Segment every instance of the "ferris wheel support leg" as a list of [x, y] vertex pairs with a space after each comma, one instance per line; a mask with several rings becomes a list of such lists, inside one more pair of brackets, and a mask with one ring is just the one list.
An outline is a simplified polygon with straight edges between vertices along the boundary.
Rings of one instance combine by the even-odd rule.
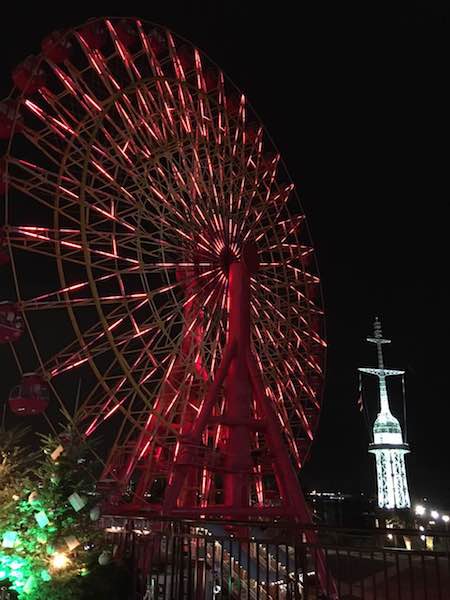
[[224, 475], [224, 503], [226, 507], [248, 509], [250, 502], [250, 480], [248, 473], [252, 470], [251, 443], [251, 436], [248, 424], [251, 415], [252, 397], [252, 387], [247, 362], [247, 353], [250, 346], [250, 274], [246, 264], [242, 261], [231, 263], [229, 270], [229, 339], [235, 340], [236, 351], [229, 368], [225, 393], [226, 413], [233, 425], [229, 427], [225, 452], [225, 466], [227, 470]]
[[[204, 429], [212, 413], [212, 410], [218, 398], [218, 394], [228, 372], [230, 365], [236, 351], [236, 347], [234, 343], [228, 343], [225, 348], [223, 357], [214, 379], [203, 403], [198, 416], [193, 426], [191, 433], [187, 436], [185, 440], [180, 441], [179, 457], [184, 451], [188, 461], [193, 452], [192, 445], [201, 443], [201, 437]], [[168, 515], [171, 511], [177, 507], [177, 501], [180, 495], [182, 487], [189, 470], [189, 464], [181, 464], [177, 461], [174, 465], [172, 474], [165, 492], [162, 508], [163, 515]]]
[[[275, 472], [280, 493], [284, 501], [292, 505], [302, 525], [312, 525], [312, 518], [297, 476], [294, 469], [283, 440], [279, 422], [272, 405], [266, 394], [256, 361], [251, 351], [249, 349], [247, 359], [253, 389], [262, 414], [265, 416], [268, 437], [277, 465]], [[315, 530], [309, 528], [304, 531], [307, 542], [315, 548], [316, 564], [319, 577], [320, 587], [325, 594], [330, 594], [333, 600], [338, 600], [336, 587], [333, 577], [329, 574], [323, 549], [318, 545], [319, 541]]]

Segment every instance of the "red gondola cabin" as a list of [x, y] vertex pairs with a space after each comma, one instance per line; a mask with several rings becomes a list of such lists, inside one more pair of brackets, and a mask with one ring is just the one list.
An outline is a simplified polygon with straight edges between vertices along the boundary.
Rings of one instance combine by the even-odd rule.
[[26, 95], [32, 95], [45, 85], [45, 76], [43, 71], [39, 67], [39, 60], [37, 57], [30, 55], [20, 64], [13, 70], [12, 77], [14, 84], [20, 91]]
[[0, 103], [0, 139], [5, 140], [9, 139], [14, 130], [15, 133], [22, 130], [23, 126], [23, 116], [19, 113], [16, 118], [17, 106], [15, 102], [11, 100], [6, 100], [1, 102]]
[[16, 342], [21, 336], [23, 332], [23, 320], [16, 307], [12, 302], [0, 302], [0, 343]]
[[29, 416], [41, 414], [45, 411], [49, 403], [49, 389], [42, 377], [34, 373], [23, 374], [21, 383], [12, 390], [9, 397], [9, 405], [12, 412], [17, 415], [24, 416]]
[[65, 36], [63, 31], [55, 31], [44, 38], [41, 45], [44, 56], [50, 60], [57, 64], [61, 63], [69, 59], [71, 50], [71, 45], [69, 40]]

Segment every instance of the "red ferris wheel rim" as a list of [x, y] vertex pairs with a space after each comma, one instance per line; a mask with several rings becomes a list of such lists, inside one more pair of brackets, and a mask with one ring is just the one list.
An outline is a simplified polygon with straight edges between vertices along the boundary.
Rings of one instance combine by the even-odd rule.
[[[151, 307], [151, 316], [168, 339], [166, 346], [160, 341], [158, 358], [164, 355], [166, 373], [158, 376], [165, 381], [182, 343], [182, 336], [166, 326], [167, 306], [172, 306], [179, 326], [182, 315], [180, 288], [189, 284], [189, 278], [202, 278], [202, 294], [222, 316], [226, 314], [226, 280], [223, 276], [223, 247], [239, 255], [240, 243], [253, 236], [260, 247], [261, 272], [253, 282], [255, 330], [254, 341], [271, 398], [276, 406], [292, 454], [299, 467], [304, 463], [320, 414], [324, 356], [322, 314], [316, 264], [309, 273], [306, 264], [312, 252], [301, 206], [275, 147], [243, 95], [233, 117], [228, 100], [236, 90], [220, 70], [214, 91], [206, 91], [205, 64], [217, 68], [205, 55], [166, 29], [134, 19], [128, 21], [137, 35], [138, 49], [128, 49], [117, 36], [118, 19], [99, 19], [89, 23], [103, 25], [114, 53], [104, 57], [101, 49], [90, 47], [83, 35], [86, 25], [69, 31], [64, 37], [87, 64], [83, 73], [73, 55], [59, 65], [41, 55], [33, 68], [34, 75], [44, 68], [49, 79], [64, 89], [56, 95], [50, 82], [30, 95], [13, 95], [18, 105], [14, 126], [29, 145], [47, 154], [43, 163], [14, 156], [15, 137], [12, 133], [5, 161], [7, 178], [4, 231], [11, 251], [19, 307], [27, 326], [27, 337], [38, 361], [36, 370], [48, 380], [58, 398], [57, 376], [88, 364], [97, 378], [92, 394], [84, 404], [88, 435], [117, 412], [123, 413], [123, 422], [139, 430], [143, 426], [126, 404], [133, 393], [141, 402], [141, 412], [154, 413], [157, 421], [177, 436], [179, 416], [154, 409], [159, 387], [147, 389], [148, 371], [138, 366], [151, 355], [143, 347], [126, 354], [131, 334], [114, 337], [126, 320], [138, 339], [152, 334], [151, 319], [144, 320], [141, 309], [156, 301], [149, 275], [163, 275], [158, 304]], [[59, 307], [67, 308], [77, 338], [50, 361], [42, 359], [37, 339], [27, 317], [31, 310], [49, 310]], [[226, 172], [220, 173], [220, 145], [228, 145], [231, 158], [242, 151], [246, 172], [231, 172], [234, 179], [241, 175], [242, 186], [272, 178], [264, 199], [277, 206], [271, 210], [240, 198], [229, 200], [229, 211], [222, 208], [226, 194], [213, 185], [216, 177], [227, 180]], [[54, 257], [61, 282], [60, 288], [24, 300], [14, 257], [21, 252], [30, 252], [36, 260], [41, 254]], [[129, 216], [135, 191], [143, 188], [135, 166], [148, 160], [145, 150], [160, 145], [169, 157], [165, 163], [161, 157], [159, 175], [150, 175], [146, 198], [152, 210], [159, 206], [159, 230], [147, 231], [143, 225], [151, 218], [142, 196], [133, 221]], [[15, 195], [22, 193], [53, 213], [53, 226], [13, 225]], [[214, 346], [203, 360], [209, 378], [219, 359], [225, 333], [223, 317], [209, 325], [206, 336], [214, 329]], [[137, 107], [151, 115], [161, 110], [154, 130], [129, 135], [139, 118]], [[148, 43], [149, 25], [166, 36], [167, 52], [161, 61]], [[174, 228], [187, 208], [185, 196], [195, 197], [199, 214], [184, 229]], [[116, 371], [107, 382], [96, 361], [99, 354], [113, 352]], [[100, 325], [84, 331], [77, 317], [82, 309], [95, 309]], [[66, 266], [88, 267], [85, 281], [69, 282]], [[121, 132], [113, 130], [119, 118], [131, 141], [125, 150], [119, 143]], [[88, 76], [106, 89], [102, 100], [90, 92]], [[190, 48], [193, 64], [185, 70], [180, 55], [182, 46]], [[69, 102], [76, 104], [75, 95], [82, 99], [77, 109], [85, 116], [70, 120]], [[184, 130], [183, 152], [170, 150], [170, 144]], [[225, 217], [235, 213], [238, 201], [242, 225], [226, 222]], [[173, 112], [179, 119], [177, 136], [164, 135], [174, 121]], [[146, 59], [153, 83], [137, 73]], [[123, 85], [114, 75], [120, 64], [121, 77], [130, 76], [125, 95]], [[162, 206], [161, 188], [170, 195], [172, 206]], [[117, 390], [117, 373], [122, 368], [126, 382]], [[193, 125], [201, 141], [187, 143]], [[287, 205], [296, 201], [300, 212], [292, 217]], [[226, 239], [234, 227], [239, 229], [240, 240]], [[205, 173], [200, 177], [202, 160], [194, 154], [204, 151]], [[80, 167], [81, 182], [67, 173]], [[142, 288], [128, 282], [137, 272]], [[192, 374], [196, 368], [193, 356], [185, 372]], [[213, 209], [202, 199], [218, 197]], [[271, 150], [266, 166], [261, 167], [266, 148]], [[50, 165], [50, 147], [56, 154], [53, 171]], [[117, 394], [131, 382], [129, 396]], [[248, 114], [257, 125], [252, 132], [248, 127]], [[134, 143], [134, 160], [125, 155]], [[254, 219], [246, 239], [243, 228]], [[124, 165], [131, 160], [133, 172], [128, 174]], [[93, 399], [104, 390], [103, 404]], [[173, 103], [165, 107], [157, 103], [158, 98]], [[113, 294], [106, 291], [113, 281], [117, 289]], [[140, 236], [135, 245], [132, 239], [138, 227]], [[113, 198], [113, 192], [122, 194], [121, 203]], [[119, 186], [117, 173], [123, 175], [124, 185]], [[107, 148], [115, 153], [108, 164]], [[258, 205], [263, 214], [258, 218], [254, 216]], [[77, 147], [76, 134], [85, 136]], [[176, 269], [185, 271], [177, 282]], [[206, 284], [212, 276], [217, 287]], [[197, 179], [188, 175], [197, 168]], [[218, 164], [207, 158], [214, 153]], [[196, 111], [186, 107], [191, 101]], [[170, 64], [170, 77], [164, 69]], [[283, 187], [277, 178], [284, 177]], [[201, 270], [192, 276], [191, 269]]]

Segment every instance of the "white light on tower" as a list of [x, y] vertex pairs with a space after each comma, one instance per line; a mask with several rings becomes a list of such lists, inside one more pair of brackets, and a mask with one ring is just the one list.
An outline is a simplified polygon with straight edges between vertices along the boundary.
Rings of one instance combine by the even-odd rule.
[[450, 521], [450, 517], [448, 515], [444, 515], [443, 514], [442, 519], [445, 523], [448, 523]]
[[436, 520], [439, 518], [439, 513], [437, 511], [433, 510], [432, 509], [431, 514], [430, 512], [432, 518]]
[[404, 370], [384, 369], [382, 345], [391, 342], [382, 337], [380, 321], [376, 318], [374, 325], [374, 336], [366, 339], [370, 342], [376, 344], [378, 357], [378, 368], [359, 368], [360, 372], [377, 376], [379, 382], [380, 410], [374, 424], [373, 431], [373, 441], [368, 450], [375, 455], [376, 461], [378, 497], [378, 506], [383, 509], [405, 509], [411, 506], [407, 481], [404, 455], [409, 452], [409, 447], [403, 440], [402, 432], [399, 421], [391, 413], [385, 379], [389, 376], [404, 375]]
[[426, 510], [424, 506], [422, 505], [416, 505], [415, 510], [415, 514], [419, 516], [424, 516], [426, 512]]

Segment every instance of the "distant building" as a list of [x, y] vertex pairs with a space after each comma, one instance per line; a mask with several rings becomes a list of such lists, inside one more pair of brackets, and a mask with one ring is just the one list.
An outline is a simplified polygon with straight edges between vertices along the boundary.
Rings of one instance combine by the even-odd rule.
[[308, 503], [313, 514], [315, 522], [319, 524], [324, 524], [330, 527], [338, 527], [359, 528], [364, 529], [373, 527], [375, 520], [374, 507], [374, 503], [373, 499], [362, 493], [358, 494], [354, 494], [338, 492], [325, 492], [313, 490], [307, 496]]
[[369, 451], [375, 455], [376, 461], [378, 497], [378, 505], [380, 509], [392, 510], [397, 509], [408, 509], [411, 505], [405, 465], [405, 454], [409, 452], [409, 445], [404, 443], [401, 427], [397, 418], [391, 413], [386, 385], [386, 377], [391, 376], [403, 375], [404, 371], [384, 368], [382, 345], [392, 341], [382, 338], [381, 325], [377, 317], [374, 324], [374, 337], [370, 337], [366, 340], [377, 345], [378, 368], [359, 368], [360, 372], [377, 376], [379, 383], [380, 410], [373, 426], [373, 442], [369, 447]]

